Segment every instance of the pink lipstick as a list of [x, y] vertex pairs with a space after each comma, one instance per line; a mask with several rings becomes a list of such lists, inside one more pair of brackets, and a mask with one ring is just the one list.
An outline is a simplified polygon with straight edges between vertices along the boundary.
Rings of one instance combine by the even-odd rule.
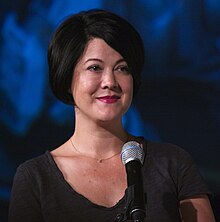
[[117, 102], [117, 100], [121, 97], [115, 96], [104, 96], [102, 97], [98, 97], [97, 99], [102, 102], [110, 104]]

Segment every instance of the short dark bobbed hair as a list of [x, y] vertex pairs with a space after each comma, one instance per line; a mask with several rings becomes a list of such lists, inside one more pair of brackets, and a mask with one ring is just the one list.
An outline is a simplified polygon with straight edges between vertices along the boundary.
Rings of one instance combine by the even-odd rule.
[[121, 17], [109, 11], [97, 9], [87, 11], [83, 11], [67, 18], [57, 29], [52, 37], [48, 50], [49, 80], [52, 90], [55, 96], [65, 103], [70, 104], [74, 104], [74, 99], [70, 91], [72, 82], [73, 72], [77, 63], [81, 57], [89, 41], [94, 38], [98, 38], [102, 39], [111, 47], [121, 54], [127, 63], [132, 75], [134, 83], [134, 96], [137, 92], [140, 84], [141, 74], [144, 63], [144, 48], [142, 40], [138, 32], [134, 28], [134, 27]]

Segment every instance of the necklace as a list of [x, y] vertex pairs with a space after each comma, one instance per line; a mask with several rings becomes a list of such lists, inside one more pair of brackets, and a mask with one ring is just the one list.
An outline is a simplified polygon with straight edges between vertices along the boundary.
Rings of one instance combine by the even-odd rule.
[[82, 156], [93, 159], [97, 160], [98, 163], [102, 163], [102, 162], [110, 159], [120, 154], [121, 152], [121, 151], [116, 153], [116, 154], [113, 155], [109, 157], [105, 158], [98, 158], [89, 156], [82, 153], [77, 149], [73, 143], [72, 139], [70, 137], [70, 140], [71, 144], [75, 151], [81, 155]]

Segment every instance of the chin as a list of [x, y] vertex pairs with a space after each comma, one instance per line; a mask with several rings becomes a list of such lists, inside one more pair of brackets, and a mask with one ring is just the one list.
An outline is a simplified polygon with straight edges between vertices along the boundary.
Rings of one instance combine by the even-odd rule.
[[107, 116], [109, 117], [100, 117], [96, 120], [99, 122], [110, 122], [118, 120], [118, 118], [114, 117], [116, 118], [111, 117]]
[[106, 122], [106, 123], [110, 122], [114, 122], [122, 119], [122, 115], [121, 113], [119, 114], [113, 113], [115, 114], [109, 113], [105, 113], [107, 114], [99, 114], [98, 119], [97, 117], [97, 121], [104, 122], [102, 123]]

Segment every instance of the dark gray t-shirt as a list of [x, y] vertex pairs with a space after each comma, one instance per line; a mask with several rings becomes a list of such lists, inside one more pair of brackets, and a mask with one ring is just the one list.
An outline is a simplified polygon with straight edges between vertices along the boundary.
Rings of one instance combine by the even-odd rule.
[[[14, 180], [11, 197], [9, 213], [9, 222], [63, 222], [75, 221], [80, 222], [113, 222], [117, 214], [122, 212], [125, 205], [125, 197], [122, 198], [115, 206], [108, 208], [94, 204], [83, 196], [73, 190], [71, 186], [66, 182], [61, 172], [54, 161], [49, 151], [44, 154], [31, 160], [27, 161], [18, 167]], [[153, 222], [176, 222], [180, 221], [179, 208], [179, 201], [188, 197], [203, 194], [209, 194], [209, 191], [198, 171], [189, 154], [182, 149], [174, 145], [151, 142], [146, 142], [144, 147], [146, 156], [143, 167], [143, 176], [144, 188], [147, 197], [146, 206], [146, 221]]]

